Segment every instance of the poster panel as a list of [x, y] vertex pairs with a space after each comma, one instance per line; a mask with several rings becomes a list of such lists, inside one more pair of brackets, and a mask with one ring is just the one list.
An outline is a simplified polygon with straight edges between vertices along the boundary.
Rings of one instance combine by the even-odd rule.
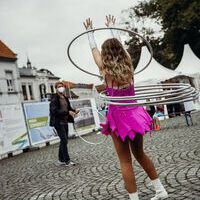
[[[56, 130], [52, 127], [49, 126], [49, 102], [41, 102], [37, 103], [25, 103], [24, 106], [25, 116], [27, 124], [31, 145], [38, 145], [36, 144], [47, 142], [58, 138]], [[79, 114], [75, 118], [75, 124], [69, 123], [69, 137], [71, 137], [75, 135], [74, 131], [74, 127], [79, 133], [85, 133], [83, 134], [90, 132], [94, 129], [99, 128], [99, 118], [97, 110], [96, 112], [96, 107], [95, 100], [93, 99], [79, 99], [75, 100], [70, 100], [71, 106], [74, 108], [79, 108], [81, 109], [81, 110]], [[82, 109], [80, 108], [85, 108], [86, 107], [94, 108], [92, 109]]]
[[36, 103], [25, 103], [24, 106], [25, 116], [29, 134], [31, 145], [34, 145], [42, 143], [51, 141], [52, 140], [58, 139], [57, 133], [55, 129], [54, 128], [49, 126], [49, 102], [40, 102]]
[[70, 100], [70, 102], [73, 108], [77, 108], [80, 109], [80, 113], [76, 116], [74, 120], [75, 120], [74, 126], [76, 131], [77, 131], [80, 133], [87, 133], [91, 131], [100, 127], [98, 112], [96, 110], [96, 106], [95, 99], [91, 98], [89, 99], [84, 99]]
[[27, 132], [22, 106], [21, 104], [14, 104], [12, 105], [0, 105], [0, 154], [3, 154], [16, 151], [21, 150], [29, 146], [29, 142]]

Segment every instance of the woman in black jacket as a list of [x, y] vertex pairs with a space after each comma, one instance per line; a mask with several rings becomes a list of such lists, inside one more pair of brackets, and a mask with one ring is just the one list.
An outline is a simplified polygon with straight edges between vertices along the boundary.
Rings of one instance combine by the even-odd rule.
[[68, 151], [67, 142], [68, 144], [68, 125], [69, 119], [71, 119], [80, 111], [72, 108], [68, 99], [65, 95], [65, 87], [63, 82], [57, 82], [55, 85], [56, 90], [56, 94], [52, 97], [50, 104], [50, 126], [53, 126], [57, 131], [58, 135], [60, 139], [59, 153], [58, 155], [60, 164], [63, 164], [67, 166], [70, 165], [76, 165], [70, 159]]

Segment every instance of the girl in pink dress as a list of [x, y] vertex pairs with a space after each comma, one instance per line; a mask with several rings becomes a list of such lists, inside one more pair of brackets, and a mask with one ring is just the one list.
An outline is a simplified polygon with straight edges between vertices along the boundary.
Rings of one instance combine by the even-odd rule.
[[[163, 199], [168, 197], [167, 193], [159, 179], [155, 168], [152, 162], [143, 150], [143, 137], [146, 132], [151, 132], [152, 128], [152, 119], [144, 109], [142, 106], [125, 106], [109, 105], [106, 123], [102, 125], [103, 127], [102, 133], [106, 135], [111, 135], [120, 163], [122, 175], [125, 183], [125, 187], [129, 194], [130, 200], [139, 200], [133, 167], [132, 164], [131, 152], [150, 178], [154, 187], [156, 192], [155, 196], [151, 200]], [[107, 95], [112, 96], [131, 96], [135, 95], [133, 73], [133, 68], [130, 56], [126, 50], [123, 47], [117, 32], [111, 29], [112, 38], [105, 41], [102, 45], [101, 53], [98, 49], [94, 37], [93, 32], [88, 32], [88, 37], [94, 60], [104, 78], [106, 86]], [[106, 16], [106, 27], [113, 27], [115, 23], [115, 18], [110, 16]], [[84, 24], [86, 30], [92, 29], [92, 22], [89, 17]], [[125, 100], [125, 102], [134, 102]]]

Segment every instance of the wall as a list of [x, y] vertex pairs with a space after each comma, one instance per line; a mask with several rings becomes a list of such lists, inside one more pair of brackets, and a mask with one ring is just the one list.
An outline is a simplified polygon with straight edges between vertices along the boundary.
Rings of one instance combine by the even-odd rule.
[[[0, 103], [1, 105], [16, 104], [21, 102], [21, 90], [19, 82], [19, 74], [16, 62], [10, 62], [0, 61]], [[12, 92], [8, 93], [8, 89], [6, 80], [6, 76], [5, 71], [8, 70], [13, 72], [14, 89], [14, 92]]]

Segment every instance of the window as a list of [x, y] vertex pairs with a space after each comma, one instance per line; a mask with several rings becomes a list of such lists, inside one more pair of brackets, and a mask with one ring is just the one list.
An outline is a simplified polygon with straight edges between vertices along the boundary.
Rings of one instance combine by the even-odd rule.
[[22, 91], [24, 100], [28, 100], [27, 92], [26, 89], [26, 85], [22, 85]]
[[54, 87], [55, 86], [51, 85], [50, 86], [51, 93], [54, 93]]
[[14, 85], [13, 72], [11, 71], [7, 71], [5, 72], [6, 74], [6, 78], [7, 84], [8, 92], [13, 92], [14, 90]]
[[32, 88], [32, 85], [30, 84], [28, 85], [30, 97], [31, 100], [34, 100]]

